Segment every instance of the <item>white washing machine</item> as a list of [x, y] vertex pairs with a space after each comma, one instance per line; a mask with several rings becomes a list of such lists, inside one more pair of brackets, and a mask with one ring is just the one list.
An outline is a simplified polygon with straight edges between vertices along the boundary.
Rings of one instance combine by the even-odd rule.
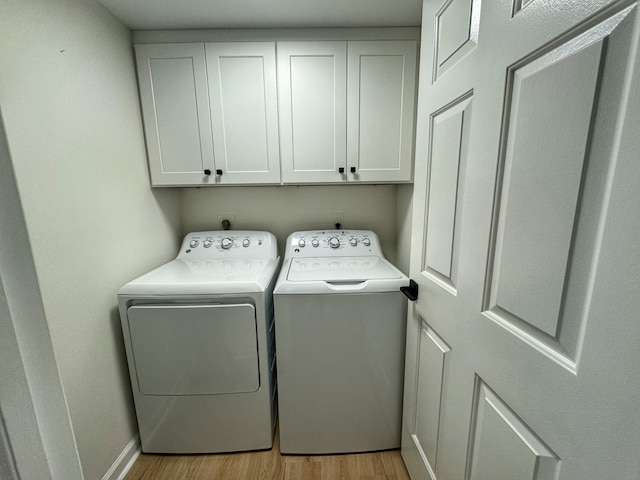
[[269, 232], [240, 231], [192, 232], [186, 236], [176, 259], [128, 283], [119, 291], [118, 299], [132, 388], [143, 451], [158, 453], [205, 453], [268, 449], [272, 447], [276, 416], [276, 373], [272, 294], [279, 262], [275, 237]]
[[294, 454], [319, 454], [373, 451], [400, 448], [407, 301], [399, 289], [410, 282], [405, 275], [384, 258], [377, 236], [372, 231], [352, 230], [295, 232], [288, 237], [283, 267], [274, 291], [276, 335], [278, 348], [278, 397], [281, 453]]

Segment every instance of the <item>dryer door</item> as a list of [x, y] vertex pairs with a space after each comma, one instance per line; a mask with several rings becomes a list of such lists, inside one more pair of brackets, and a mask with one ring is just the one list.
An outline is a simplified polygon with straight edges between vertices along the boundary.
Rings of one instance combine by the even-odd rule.
[[128, 309], [128, 319], [136, 373], [140, 392], [147, 395], [202, 395], [256, 392], [259, 387], [259, 376], [255, 308], [250, 304], [238, 304], [230, 305], [216, 304], [212, 305], [143, 305], [133, 306]]

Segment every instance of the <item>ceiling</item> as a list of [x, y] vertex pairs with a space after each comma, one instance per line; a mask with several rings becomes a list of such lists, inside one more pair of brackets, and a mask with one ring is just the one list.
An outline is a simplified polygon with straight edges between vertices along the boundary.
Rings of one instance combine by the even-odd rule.
[[421, 10], [422, 0], [98, 0], [109, 10], [132, 30], [190, 29], [246, 28], [377, 27], [400, 26], [419, 26], [421, 21]]

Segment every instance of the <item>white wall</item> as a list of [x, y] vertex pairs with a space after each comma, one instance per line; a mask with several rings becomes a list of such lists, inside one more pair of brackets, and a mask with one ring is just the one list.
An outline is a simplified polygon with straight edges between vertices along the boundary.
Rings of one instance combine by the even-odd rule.
[[[150, 191], [129, 31], [93, 0], [3, 0], [0, 6], [0, 104], [46, 318], [85, 478], [100, 479], [137, 432], [116, 305], [116, 290], [128, 280], [176, 255], [180, 233], [180, 193], [174, 190]], [[14, 322], [29, 321], [23, 318], [14, 318]]]
[[233, 229], [264, 230], [271, 231], [277, 237], [281, 256], [288, 235], [297, 230], [334, 228], [331, 222], [331, 213], [344, 213], [344, 229], [365, 229], [375, 231], [379, 236], [385, 255], [392, 262], [396, 262], [396, 217], [397, 185], [340, 185], [334, 186], [229, 187], [183, 189], [182, 204], [183, 232], [221, 229], [218, 215], [235, 214]]
[[397, 199], [397, 213], [396, 211], [397, 233], [398, 237], [396, 251], [397, 249], [397, 265], [408, 277], [410, 273], [410, 259], [411, 237], [412, 216], [413, 202], [412, 204], [413, 188], [413, 184], [408, 185], [402, 185], [398, 186]]

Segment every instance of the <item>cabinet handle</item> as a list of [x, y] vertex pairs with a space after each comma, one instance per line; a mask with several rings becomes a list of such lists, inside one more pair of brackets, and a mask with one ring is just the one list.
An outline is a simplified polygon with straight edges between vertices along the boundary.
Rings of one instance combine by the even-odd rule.
[[353, 166], [351, 167], [350, 168], [350, 172], [354, 174], [356, 173], [356, 168], [357, 167]]
[[211, 170], [209, 169], [205, 169], [204, 171], [204, 175], [208, 176], [211, 175]]
[[338, 171], [339, 171], [340, 174], [344, 174], [345, 170], [345, 168], [343, 167], [339, 167]]
[[221, 169], [217, 169], [216, 171], [216, 175], [220, 176], [223, 175], [223, 170]]

